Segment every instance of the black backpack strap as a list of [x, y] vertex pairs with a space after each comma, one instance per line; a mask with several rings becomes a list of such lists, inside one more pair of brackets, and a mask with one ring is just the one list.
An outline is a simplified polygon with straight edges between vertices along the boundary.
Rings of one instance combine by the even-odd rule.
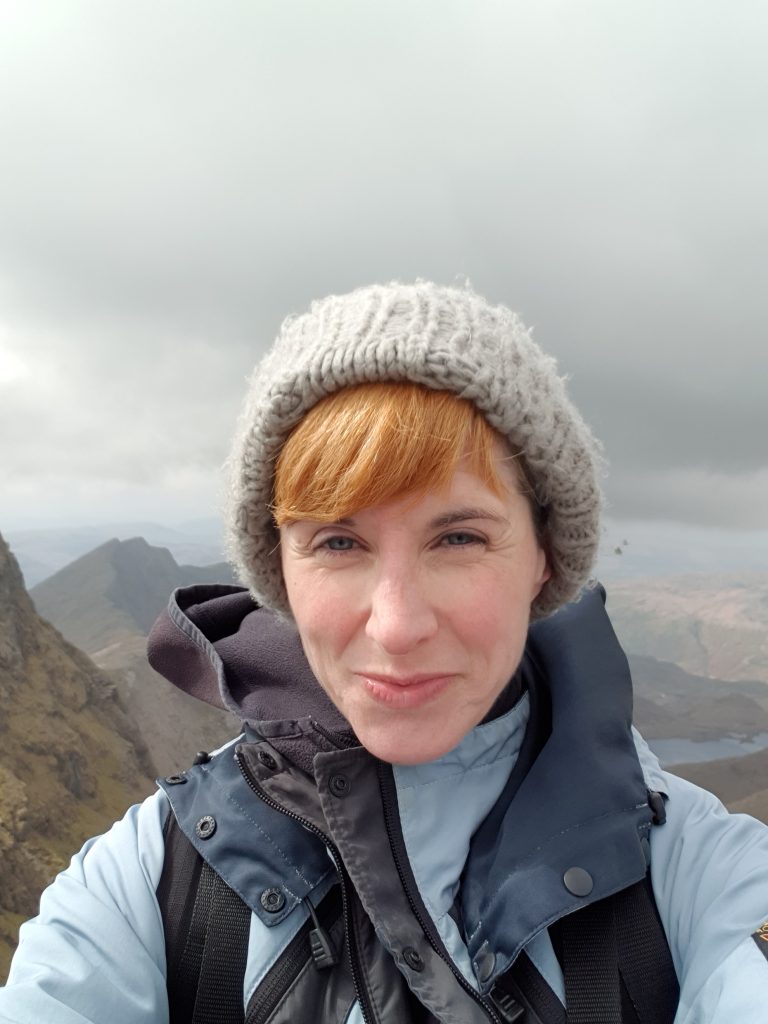
[[520, 1019], [528, 1024], [673, 1024], [679, 1000], [679, 987], [667, 941], [658, 914], [649, 877], [639, 883], [566, 916], [550, 928], [550, 936], [564, 975], [567, 1011], [524, 951], [510, 970], [498, 980], [494, 989], [511, 998], [526, 1015]]
[[568, 1024], [673, 1024], [679, 1000], [679, 986], [666, 937], [660, 922], [649, 877], [609, 897], [568, 916], [558, 923], [566, 997]]
[[499, 978], [494, 987], [492, 997], [496, 1001], [499, 992], [513, 1001], [513, 1005], [519, 1009], [518, 1017], [508, 1013], [506, 1018], [514, 1022], [519, 1019], [520, 1024], [566, 1024], [566, 1012], [560, 1001], [524, 951], [519, 955], [511, 969]]
[[617, 934], [614, 913], [614, 897], [608, 897], [569, 915], [560, 922], [562, 942], [562, 965], [565, 987], [567, 1024], [622, 1024], [622, 1008], [621, 987], [618, 968]]
[[644, 880], [614, 896], [620, 973], [641, 1024], [671, 1024], [676, 1014], [679, 1001], [679, 983], [653, 894], [650, 877], [646, 876]]
[[165, 826], [165, 859], [157, 894], [165, 929], [170, 1024], [244, 1024], [244, 981], [251, 913], [249, 908], [203, 859], [180, 828], [171, 812]]

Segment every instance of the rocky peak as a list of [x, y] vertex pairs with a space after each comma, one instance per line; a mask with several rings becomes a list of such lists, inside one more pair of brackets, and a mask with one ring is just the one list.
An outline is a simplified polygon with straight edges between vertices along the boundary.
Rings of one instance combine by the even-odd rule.
[[112, 539], [77, 559], [34, 587], [31, 592], [37, 609], [83, 650], [94, 652], [113, 642], [117, 631], [134, 632], [146, 636], [156, 618], [166, 606], [170, 593], [179, 586], [200, 582], [233, 582], [231, 569], [223, 564], [201, 567], [179, 566], [168, 549], [151, 545], [140, 536], [126, 540]]

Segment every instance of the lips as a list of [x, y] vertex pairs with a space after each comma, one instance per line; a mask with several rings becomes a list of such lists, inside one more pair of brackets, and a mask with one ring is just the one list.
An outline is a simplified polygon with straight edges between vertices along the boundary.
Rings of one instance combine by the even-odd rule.
[[415, 708], [430, 701], [447, 687], [452, 676], [448, 674], [431, 673], [399, 677], [363, 672], [357, 674], [361, 679], [369, 695], [377, 702], [395, 709], [406, 709]]

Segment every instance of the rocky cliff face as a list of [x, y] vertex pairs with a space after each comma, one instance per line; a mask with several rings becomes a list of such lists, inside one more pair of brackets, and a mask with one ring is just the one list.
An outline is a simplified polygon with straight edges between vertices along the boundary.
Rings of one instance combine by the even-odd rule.
[[151, 792], [156, 771], [141, 735], [119, 699], [114, 683], [45, 621], [39, 618], [24, 587], [17, 562], [0, 536], [0, 862], [3, 866], [0, 893], [0, 982], [4, 979], [19, 923], [36, 912], [40, 892], [87, 837], [104, 831], [129, 805]]

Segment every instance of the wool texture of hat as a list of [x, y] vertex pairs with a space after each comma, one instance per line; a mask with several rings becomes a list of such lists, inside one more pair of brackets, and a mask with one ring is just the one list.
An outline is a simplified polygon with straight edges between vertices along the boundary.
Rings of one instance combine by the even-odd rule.
[[554, 360], [542, 352], [516, 314], [503, 306], [493, 306], [468, 287], [443, 287], [424, 280], [411, 284], [374, 285], [314, 302], [307, 313], [286, 319], [273, 346], [253, 372], [228, 464], [229, 484], [226, 513], [228, 553], [244, 584], [260, 604], [290, 615], [280, 562], [279, 537], [271, 513], [274, 463], [290, 431], [320, 399], [343, 388], [366, 382], [411, 381], [470, 400], [513, 448], [524, 454], [538, 503], [547, 509], [547, 547], [552, 573], [532, 607], [532, 618], [542, 618], [575, 597], [589, 578], [599, 541], [601, 447], [568, 397]]

